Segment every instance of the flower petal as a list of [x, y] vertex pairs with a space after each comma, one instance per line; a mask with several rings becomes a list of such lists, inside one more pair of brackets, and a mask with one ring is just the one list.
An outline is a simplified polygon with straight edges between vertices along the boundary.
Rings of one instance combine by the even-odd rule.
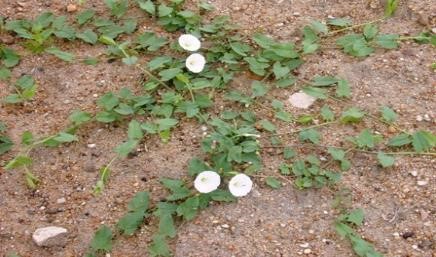
[[229, 189], [232, 195], [236, 197], [240, 197], [245, 196], [251, 191], [253, 184], [253, 183], [250, 178], [250, 177], [244, 174], [239, 174], [237, 175], [236, 175], [230, 180], [229, 185]]
[[185, 64], [188, 70], [189, 70], [194, 73], [198, 73], [202, 71], [203, 70], [206, 63], [206, 61], [202, 54], [194, 53], [187, 57]]
[[185, 50], [193, 52], [199, 50], [201, 46], [201, 43], [199, 39], [193, 35], [189, 34], [184, 34], [180, 36], [178, 40], [179, 45]]
[[204, 171], [197, 175], [197, 176], [194, 182], [194, 186], [198, 192], [202, 193], [209, 193], [217, 189], [220, 184], [221, 180], [219, 174], [213, 171]]

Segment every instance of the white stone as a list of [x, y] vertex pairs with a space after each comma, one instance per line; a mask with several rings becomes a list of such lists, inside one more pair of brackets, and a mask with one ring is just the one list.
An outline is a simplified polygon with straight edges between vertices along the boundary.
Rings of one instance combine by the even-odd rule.
[[298, 245], [303, 248], [308, 248], [310, 246], [309, 243], [305, 242], [305, 243]]
[[423, 117], [421, 115], [417, 115], [416, 117], [416, 121], [420, 122], [423, 121]]
[[95, 148], [96, 146], [96, 144], [88, 144], [87, 147], [90, 148]]
[[57, 199], [56, 203], [57, 201], [57, 204], [63, 204], [67, 201], [66, 200], [63, 196], [62, 198]]
[[311, 253], [311, 249], [306, 249], [302, 252], [305, 254], [310, 254]]
[[316, 98], [309, 95], [301, 91], [300, 92], [292, 94], [289, 98], [288, 100], [292, 106], [296, 107], [297, 108], [306, 109], [312, 105], [315, 102]]
[[60, 227], [53, 226], [50, 226], [46, 227], [40, 228], [35, 231], [32, 236], [33, 241], [39, 246], [62, 246], [66, 244], [66, 235], [68, 231], [67, 229]]
[[410, 173], [413, 177], [417, 177], [418, 173], [416, 170], [411, 171]]
[[428, 181], [424, 180], [420, 180], [418, 181], [417, 182], [418, 186], [424, 186], [428, 184]]

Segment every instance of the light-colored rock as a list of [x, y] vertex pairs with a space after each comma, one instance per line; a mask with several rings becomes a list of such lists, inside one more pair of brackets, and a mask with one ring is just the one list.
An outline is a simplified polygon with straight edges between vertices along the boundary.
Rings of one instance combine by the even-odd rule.
[[62, 198], [57, 199], [56, 203], [57, 201], [57, 204], [63, 204], [67, 201], [66, 200], [63, 196]]
[[77, 11], [77, 6], [74, 4], [71, 4], [67, 5], [67, 12], [71, 12], [70, 13]]
[[417, 182], [418, 186], [425, 186], [429, 183], [428, 182], [427, 180], [420, 180], [418, 181]]
[[307, 109], [308, 108], [315, 102], [316, 98], [309, 95], [301, 91], [300, 92], [292, 94], [289, 98], [288, 100], [291, 105], [297, 108]]
[[54, 246], [65, 246], [65, 245], [67, 241], [67, 236], [68, 230], [62, 227], [50, 226], [47, 227], [39, 228], [33, 233], [32, 238], [35, 243], [39, 246], [45, 246], [49, 247]]

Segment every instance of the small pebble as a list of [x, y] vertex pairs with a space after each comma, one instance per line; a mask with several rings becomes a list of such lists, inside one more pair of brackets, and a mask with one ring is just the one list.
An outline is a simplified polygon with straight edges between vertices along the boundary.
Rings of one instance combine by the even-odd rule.
[[63, 196], [62, 198], [57, 199], [56, 203], [59, 204], [63, 204], [67, 201], [66, 200]]
[[311, 253], [311, 249], [306, 249], [302, 252], [305, 254], [310, 254]]
[[410, 173], [413, 177], [417, 177], [418, 176], [418, 172], [415, 170], [411, 171]]
[[77, 6], [73, 4], [69, 4], [68, 6], [67, 4], [67, 12], [71, 13], [77, 11]]
[[426, 186], [428, 183], [428, 181], [424, 180], [420, 180], [418, 181], [417, 182], [418, 186]]
[[220, 226], [223, 228], [224, 228], [228, 229], [230, 226], [228, 224], [224, 224]]
[[305, 242], [305, 243], [298, 245], [303, 248], [308, 248], [310, 246], [309, 243]]
[[87, 147], [90, 148], [95, 148], [96, 146], [96, 144], [88, 144]]
[[423, 121], [423, 117], [421, 115], [417, 115], [416, 117], [416, 121], [420, 122]]

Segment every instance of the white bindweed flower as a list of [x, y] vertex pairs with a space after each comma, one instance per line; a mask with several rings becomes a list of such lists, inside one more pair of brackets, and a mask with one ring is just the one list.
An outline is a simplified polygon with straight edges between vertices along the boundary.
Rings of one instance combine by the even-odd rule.
[[186, 59], [186, 60], [185, 64], [188, 69], [189, 70], [194, 73], [200, 73], [204, 68], [206, 61], [204, 57], [200, 54], [196, 53], [192, 54]]
[[201, 44], [200, 40], [196, 37], [190, 34], [184, 34], [180, 36], [178, 40], [179, 45], [185, 50], [193, 52], [198, 50], [201, 46]]
[[220, 184], [221, 180], [220, 175], [213, 171], [204, 171], [197, 175], [197, 176], [194, 182], [194, 187], [201, 193], [209, 193], [217, 189]]
[[245, 196], [251, 191], [253, 184], [253, 183], [250, 178], [250, 177], [244, 174], [239, 174], [237, 175], [236, 175], [230, 180], [229, 185], [229, 189], [232, 195], [236, 197], [240, 197]]

